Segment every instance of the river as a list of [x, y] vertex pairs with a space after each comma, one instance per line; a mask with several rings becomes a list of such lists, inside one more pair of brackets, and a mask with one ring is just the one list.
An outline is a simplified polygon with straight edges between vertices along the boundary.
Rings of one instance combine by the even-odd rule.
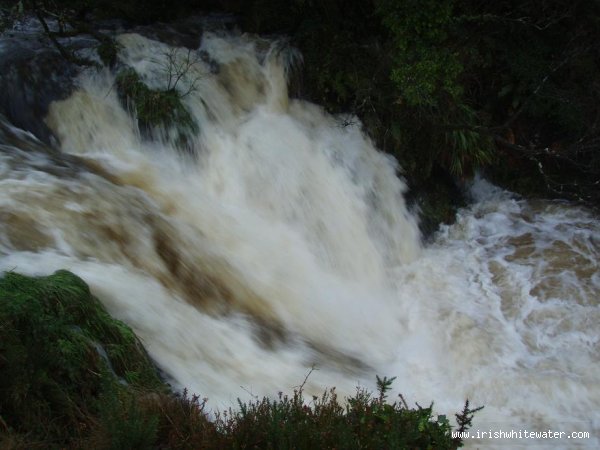
[[[472, 205], [458, 212], [456, 223], [441, 228], [430, 244], [422, 244], [415, 211], [409, 211], [402, 196], [406, 189], [393, 158], [378, 151], [363, 133], [356, 118], [330, 116], [319, 106], [287, 97], [286, 72], [299, 55], [280, 43], [243, 35], [205, 32], [200, 48], [192, 53], [133, 33], [119, 35], [121, 65], [132, 67], [151, 88], [167, 88], [174, 62], [188, 64], [176, 87], [199, 129], [186, 135], [184, 149], [176, 129], [155, 129], [148, 137], [118, 99], [114, 74], [108, 70], [84, 70], [69, 98], [51, 103], [44, 122], [56, 137], [55, 150], [2, 118], [0, 151], [0, 269], [40, 275], [66, 268], [81, 276], [111, 313], [131, 326], [176, 390], [186, 387], [219, 408], [235, 404], [235, 400], [293, 390], [313, 367], [305, 386], [306, 394], [317, 394], [334, 385], [341, 396], [353, 394], [357, 385], [374, 388], [375, 374], [397, 377], [393, 387], [411, 404], [433, 405], [436, 412], [448, 415], [460, 410], [466, 398], [485, 409], [476, 415], [474, 430], [585, 431], [593, 437], [576, 441], [561, 440], [560, 447], [597, 448], [600, 425], [600, 270], [600, 221], [591, 211], [568, 203], [521, 199], [478, 178], [471, 184]], [[477, 439], [468, 443], [488, 447], [501, 443]]]

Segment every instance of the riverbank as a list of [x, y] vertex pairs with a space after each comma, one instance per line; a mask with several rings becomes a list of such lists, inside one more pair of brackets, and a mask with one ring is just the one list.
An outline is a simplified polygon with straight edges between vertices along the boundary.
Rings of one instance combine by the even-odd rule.
[[[460, 446], [461, 439], [452, 439], [450, 423], [446, 417], [434, 416], [431, 408], [410, 408], [401, 400], [388, 403], [387, 393], [393, 380], [381, 379], [379, 393], [373, 395], [363, 390], [339, 404], [335, 388], [312, 400], [303, 398], [302, 382], [293, 394], [237, 404], [236, 410], [211, 411], [210, 403], [196, 394], [174, 393], [160, 377], [139, 341], [127, 325], [110, 317], [82, 279], [65, 270], [46, 277], [27, 277], [9, 271], [0, 276], [0, 424], [0, 447], [13, 450], [20, 449], [84, 448], [107, 449], [127, 448], [216, 449], [253, 447], [286, 449], [343, 448], [424, 448], [453, 449]], [[457, 415], [461, 432], [468, 429], [474, 412], [466, 404], [463, 412]]]

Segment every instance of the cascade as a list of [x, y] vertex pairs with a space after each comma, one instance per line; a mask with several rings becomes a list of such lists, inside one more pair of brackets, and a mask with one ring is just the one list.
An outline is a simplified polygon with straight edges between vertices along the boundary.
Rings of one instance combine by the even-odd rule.
[[597, 325], [600, 319], [600, 225], [593, 213], [566, 203], [520, 200], [478, 178], [472, 185], [474, 204], [460, 212], [454, 225], [443, 227], [430, 245], [422, 246], [414, 213], [408, 210], [403, 198], [405, 187], [394, 159], [378, 150], [362, 132], [358, 120], [332, 116], [316, 105], [288, 97], [286, 74], [299, 55], [282, 44], [248, 36], [205, 32], [198, 50], [188, 51], [133, 33], [119, 35], [121, 66], [132, 68], [151, 89], [175, 89], [196, 126], [182, 131], [174, 124], [143, 131], [135, 118], [140, 112], [119, 101], [114, 72], [83, 71], [69, 96], [50, 105], [44, 123], [61, 144], [57, 152], [0, 116], [0, 269], [40, 275], [67, 268], [83, 278], [112, 315], [129, 324], [176, 389], [186, 388], [208, 398], [214, 407], [225, 407], [248, 395], [272, 395], [299, 385], [310, 367], [315, 367], [304, 388], [316, 396], [332, 385], [343, 395], [352, 395], [357, 384], [372, 388], [375, 375], [398, 376], [394, 387], [410, 401], [428, 404], [432, 399], [439, 414], [460, 410], [465, 398], [487, 407], [478, 415], [475, 429], [597, 431], [600, 426], [600, 351]]

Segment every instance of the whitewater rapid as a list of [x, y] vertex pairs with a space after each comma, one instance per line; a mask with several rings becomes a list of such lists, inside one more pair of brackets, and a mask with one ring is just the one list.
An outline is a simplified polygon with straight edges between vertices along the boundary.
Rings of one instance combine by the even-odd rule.
[[[246, 36], [228, 36], [206, 33], [191, 67], [178, 86], [199, 129], [181, 150], [173, 130], [156, 130], [151, 140], [138, 129], [134, 112], [122, 107], [117, 96], [114, 75], [108, 71], [83, 73], [72, 96], [52, 104], [45, 122], [59, 139], [62, 153], [47, 152], [33, 137], [13, 128], [22, 145], [4, 143], [0, 157], [0, 269], [40, 275], [66, 268], [81, 276], [113, 315], [131, 325], [175, 389], [189, 388], [218, 409], [254, 395], [271, 395], [298, 387], [311, 367], [315, 368], [304, 387], [310, 395], [335, 385], [342, 396], [353, 394], [357, 385], [373, 388], [376, 374], [397, 377], [394, 387], [410, 402], [428, 405], [433, 399], [438, 414], [459, 412], [466, 398], [486, 408], [476, 416], [475, 429], [589, 431], [594, 437], [580, 442], [561, 442], [561, 446], [597, 447], [600, 419], [599, 297], [600, 222], [590, 211], [564, 203], [520, 200], [478, 178], [471, 188], [474, 205], [459, 212], [455, 225], [443, 227], [430, 245], [422, 246], [415, 217], [404, 204], [404, 188], [395, 159], [376, 150], [360, 128], [359, 121], [330, 116], [317, 106], [287, 97], [286, 72], [298, 55], [279, 44]], [[151, 88], [166, 88], [169, 58], [189, 58], [189, 52], [134, 34], [120, 35], [120, 64], [133, 68]]]

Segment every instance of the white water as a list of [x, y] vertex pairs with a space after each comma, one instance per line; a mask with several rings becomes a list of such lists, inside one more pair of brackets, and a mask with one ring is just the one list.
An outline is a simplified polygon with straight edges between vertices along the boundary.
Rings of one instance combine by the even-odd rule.
[[[350, 396], [358, 383], [372, 388], [375, 374], [397, 376], [395, 386], [409, 401], [427, 404], [434, 399], [436, 412], [450, 414], [459, 410], [466, 398], [486, 408], [476, 416], [475, 430], [588, 431], [597, 436], [600, 427], [599, 298], [600, 224], [589, 212], [568, 205], [519, 201], [479, 180], [473, 188], [476, 205], [460, 213], [456, 224], [441, 231], [433, 244], [422, 249], [415, 221], [405, 206], [394, 160], [375, 150], [357, 126], [345, 126], [316, 106], [287, 98], [284, 62], [290, 55], [273, 44], [248, 38], [205, 35], [202, 48], [213, 62], [199, 60], [177, 86], [184, 93], [193, 81], [196, 88], [183, 99], [199, 123], [200, 133], [189, 141], [196, 158], [177, 151], [169, 140], [173, 133], [163, 129], [164, 140], [144, 141], [118, 99], [109, 73], [82, 76], [78, 92], [52, 106], [47, 122], [61, 140], [63, 152], [81, 156], [86, 165], [58, 171], [54, 160], [39, 153], [0, 153], [0, 269], [45, 274], [64, 267], [83, 277], [112, 314], [130, 324], [177, 388], [188, 387], [217, 408], [249, 395], [272, 395], [298, 386], [311, 366], [317, 365], [306, 386], [307, 392], [317, 394], [329, 385]], [[122, 62], [134, 67], [151, 87], [167, 87], [166, 60], [170, 48], [136, 35], [122, 35]], [[593, 449], [599, 441], [592, 439], [576, 442]], [[561, 441], [560, 447], [573, 446], [575, 442]]]

